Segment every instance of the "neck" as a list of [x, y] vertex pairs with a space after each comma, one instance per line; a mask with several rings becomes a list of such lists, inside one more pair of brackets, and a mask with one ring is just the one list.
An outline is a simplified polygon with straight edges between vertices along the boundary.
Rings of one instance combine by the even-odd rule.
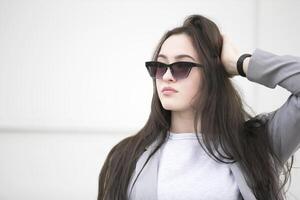
[[[192, 133], [196, 132], [194, 128], [194, 112], [190, 111], [172, 111], [171, 116], [171, 124], [170, 131], [176, 133]], [[198, 124], [198, 133], [200, 130], [200, 124]]]

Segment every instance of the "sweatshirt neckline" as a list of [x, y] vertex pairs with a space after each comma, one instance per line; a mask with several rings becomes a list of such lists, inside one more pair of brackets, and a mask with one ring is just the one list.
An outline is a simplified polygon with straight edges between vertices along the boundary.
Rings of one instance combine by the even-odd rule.
[[[169, 138], [172, 139], [197, 139], [197, 137], [195, 133], [193, 132], [186, 132], [176, 133], [169, 131]], [[199, 138], [201, 139], [202, 136], [201, 133], [198, 133]]]

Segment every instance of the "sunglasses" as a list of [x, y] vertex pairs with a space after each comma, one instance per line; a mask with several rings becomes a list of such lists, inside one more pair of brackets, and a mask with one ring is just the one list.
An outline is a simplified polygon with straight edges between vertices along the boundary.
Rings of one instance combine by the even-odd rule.
[[203, 67], [203, 65], [202, 64], [184, 61], [176, 62], [170, 64], [166, 64], [161, 62], [155, 61], [149, 61], [144, 63], [150, 76], [155, 79], [162, 79], [168, 68], [170, 68], [172, 76], [177, 80], [183, 79], [187, 77], [188, 77], [189, 74], [193, 66], [194, 67]]

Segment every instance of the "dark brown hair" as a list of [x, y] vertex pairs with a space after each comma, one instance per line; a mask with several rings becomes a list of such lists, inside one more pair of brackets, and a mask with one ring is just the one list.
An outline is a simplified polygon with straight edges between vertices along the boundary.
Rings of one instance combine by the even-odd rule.
[[[164, 34], [154, 52], [152, 60], [157, 60], [157, 56], [164, 41], [169, 37], [175, 34], [187, 34], [192, 40], [199, 57], [203, 64], [203, 81], [205, 84], [198, 85], [202, 95], [197, 97], [195, 108], [195, 134], [200, 132], [197, 129], [199, 120], [201, 115], [201, 132], [203, 136], [204, 148], [198, 138], [200, 146], [214, 159], [226, 163], [239, 162], [241, 168], [249, 181], [249, 186], [258, 200], [275, 200], [284, 199], [285, 195], [284, 186], [289, 178], [291, 169], [293, 162], [293, 155], [291, 160], [291, 164], [282, 162], [275, 153], [273, 147], [266, 124], [268, 120], [260, 115], [252, 116], [244, 109], [242, 101], [221, 61], [222, 42], [222, 36], [216, 24], [202, 15], [190, 15], [184, 21], [183, 25], [168, 31]], [[123, 200], [128, 199], [127, 194], [127, 190], [130, 178], [135, 169], [136, 162], [147, 146], [158, 140], [159, 144], [150, 155], [149, 159], [165, 141], [171, 124], [171, 111], [163, 108], [157, 93], [155, 79], [153, 79], [153, 94], [151, 106], [151, 112], [147, 121], [143, 128], [133, 135], [125, 138], [113, 147], [108, 154], [106, 159], [102, 167], [99, 177], [98, 200]], [[222, 152], [218, 151], [218, 146], [222, 147]], [[279, 178], [282, 174], [284, 179]]]

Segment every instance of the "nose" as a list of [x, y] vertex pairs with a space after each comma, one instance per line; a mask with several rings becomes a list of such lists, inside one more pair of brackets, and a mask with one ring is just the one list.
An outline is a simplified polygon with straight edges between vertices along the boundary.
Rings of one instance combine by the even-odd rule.
[[175, 81], [174, 77], [172, 75], [170, 68], [168, 67], [166, 72], [164, 74], [162, 78], [162, 79], [166, 81], [171, 80]]

